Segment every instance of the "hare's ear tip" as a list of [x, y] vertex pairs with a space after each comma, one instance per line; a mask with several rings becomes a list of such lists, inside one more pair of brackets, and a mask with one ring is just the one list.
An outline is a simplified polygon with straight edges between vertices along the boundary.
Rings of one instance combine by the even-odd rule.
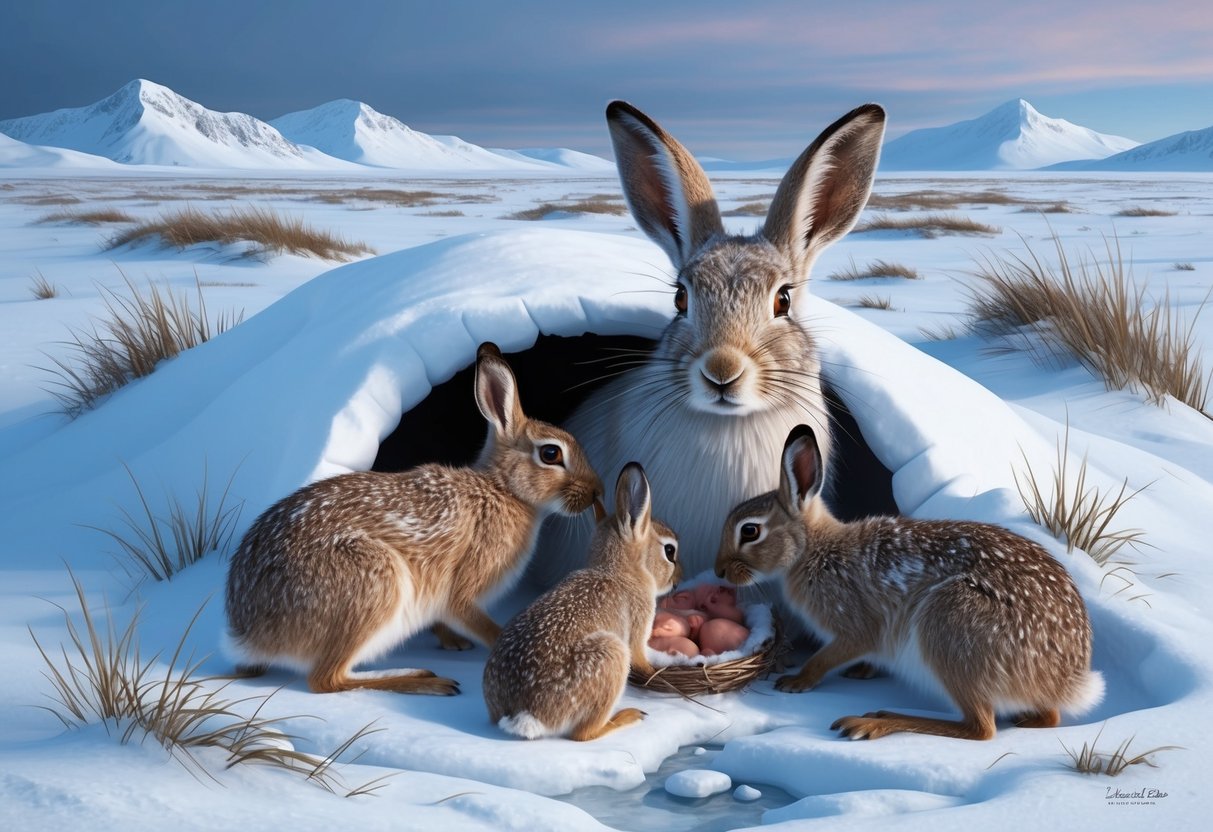
[[785, 450], [800, 439], [807, 439], [816, 445], [816, 438], [815, 433], [811, 427], [805, 424], [801, 424], [792, 428], [785, 442]]
[[630, 461], [625, 465], [621, 471], [620, 478], [640, 477], [647, 479], [645, 471], [642, 465], [638, 462], [634, 461]]
[[869, 102], [855, 109], [855, 116], [864, 116], [876, 122], [884, 122], [887, 117], [886, 111], [879, 103]]
[[606, 111], [607, 118], [613, 118], [621, 112], [626, 112], [633, 111], [635, 108], [626, 101], [619, 99], [613, 99], [607, 104]]
[[495, 343], [487, 341], [479, 345], [477, 352], [477, 361], [481, 360], [487, 357], [491, 357], [500, 359], [503, 358], [501, 351]]

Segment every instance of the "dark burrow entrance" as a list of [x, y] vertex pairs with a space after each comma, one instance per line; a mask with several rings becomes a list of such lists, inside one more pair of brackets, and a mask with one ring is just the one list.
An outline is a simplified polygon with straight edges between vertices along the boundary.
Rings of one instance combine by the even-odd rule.
[[[523, 410], [532, 417], [560, 425], [593, 390], [607, 382], [621, 356], [620, 350], [651, 350], [655, 342], [641, 337], [586, 335], [571, 337], [541, 335], [531, 349], [506, 355], [518, 381]], [[469, 366], [433, 389], [424, 400], [402, 416], [398, 426], [381, 444], [372, 471], [398, 471], [431, 461], [464, 466], [474, 460], [485, 437], [486, 425], [473, 399], [474, 366]], [[840, 519], [851, 520], [875, 514], [898, 513], [892, 493], [891, 474], [872, 453], [852, 415], [836, 396], [828, 395], [835, 440], [832, 507]], [[616, 472], [599, 472], [605, 481], [613, 478]]]

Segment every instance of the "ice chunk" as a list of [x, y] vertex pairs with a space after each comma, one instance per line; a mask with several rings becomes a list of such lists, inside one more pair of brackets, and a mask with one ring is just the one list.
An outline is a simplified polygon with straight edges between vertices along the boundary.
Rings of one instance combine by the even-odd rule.
[[688, 769], [671, 775], [665, 782], [665, 790], [672, 795], [687, 798], [699, 798], [708, 797], [729, 790], [732, 786], [731, 778], [722, 772], [703, 769]]

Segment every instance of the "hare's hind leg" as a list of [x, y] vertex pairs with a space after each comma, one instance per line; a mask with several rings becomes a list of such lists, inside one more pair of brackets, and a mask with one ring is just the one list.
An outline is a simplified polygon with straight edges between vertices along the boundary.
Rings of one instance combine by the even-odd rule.
[[346, 543], [340, 553], [350, 574], [360, 576], [353, 585], [343, 587], [344, 593], [331, 600], [333, 604], [325, 621], [313, 624], [322, 628], [308, 682], [313, 692], [324, 693], [361, 688], [418, 694], [451, 695], [460, 693], [456, 680], [439, 677], [429, 670], [410, 669], [353, 672], [354, 665], [384, 653], [427, 624], [409, 616], [411, 600], [407, 571], [393, 550], [373, 540], [361, 539]]
[[583, 648], [575, 654], [578, 664], [578, 683], [567, 699], [580, 703], [578, 713], [574, 715], [570, 738], [576, 741], [587, 741], [597, 739], [614, 730], [642, 720], [645, 716], [644, 712], [634, 708], [627, 708], [611, 713], [625, 686], [629, 665], [629, 650], [617, 637], [601, 632], [583, 640]]
[[1014, 719], [1014, 724], [1019, 727], [1034, 728], [1049, 728], [1056, 727], [1060, 724], [1061, 718], [1060, 711], [1056, 708], [1044, 708], [1037, 711], [1023, 713]]
[[831, 726], [831, 730], [839, 730], [842, 736], [853, 740], [866, 739], [876, 739], [890, 734], [904, 732], [927, 734], [961, 739], [982, 740], [992, 739], [996, 731], [994, 710], [988, 705], [962, 707], [962, 720], [956, 721], [906, 715], [888, 711], [877, 711], [860, 716], [849, 716], [838, 719]]

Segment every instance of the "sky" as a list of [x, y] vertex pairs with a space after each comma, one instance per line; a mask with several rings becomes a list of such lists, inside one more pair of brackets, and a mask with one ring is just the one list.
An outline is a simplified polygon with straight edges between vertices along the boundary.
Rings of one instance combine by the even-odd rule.
[[162, 84], [213, 110], [245, 112], [266, 120], [338, 98], [355, 98], [426, 133], [451, 134], [488, 147], [567, 147], [609, 156], [603, 109], [612, 98], [625, 98], [651, 115], [699, 156], [752, 160], [793, 156], [833, 119], [867, 100], [882, 103], [889, 112], [889, 136], [976, 117], [1010, 99], [1025, 98], [1046, 115], [1141, 141], [1213, 125], [1213, 14], [1201, 0], [1076, 0], [1018, 0], [1014, 2], [857, 0], [845, 3], [812, 1], [542, 2], [535, 0], [257, 0], [186, 2], [175, 0], [5, 0], [0, 15], [0, 120], [93, 103], [140, 76]]

